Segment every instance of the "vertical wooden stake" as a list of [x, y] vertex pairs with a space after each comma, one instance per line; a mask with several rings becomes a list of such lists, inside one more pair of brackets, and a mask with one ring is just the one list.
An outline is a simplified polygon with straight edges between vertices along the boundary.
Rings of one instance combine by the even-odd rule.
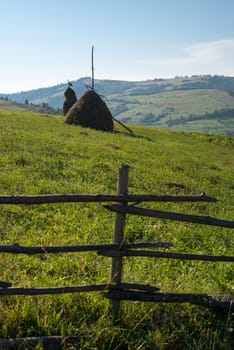
[[[115, 216], [114, 235], [113, 239], [113, 243], [121, 246], [124, 240], [125, 214], [116, 213]], [[128, 190], [128, 179], [129, 165], [122, 164], [119, 170], [119, 175], [117, 187], [117, 194], [127, 194]], [[116, 284], [121, 283], [122, 277], [122, 271], [123, 257], [112, 257], [111, 283]], [[113, 300], [111, 301], [113, 312], [115, 322], [119, 319], [120, 304], [120, 300]]]
[[94, 46], [92, 46], [92, 55], [91, 59], [92, 71], [92, 86], [91, 87], [93, 91], [94, 89], [94, 62], [93, 58], [94, 50]]

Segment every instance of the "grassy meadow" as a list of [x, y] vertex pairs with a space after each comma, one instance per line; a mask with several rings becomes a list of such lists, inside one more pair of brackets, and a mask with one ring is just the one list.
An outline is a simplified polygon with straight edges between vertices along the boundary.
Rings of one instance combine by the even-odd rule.
[[[129, 194], [144, 194], [198, 195], [203, 192], [218, 199], [217, 203], [152, 203], [143, 205], [153, 208], [197, 215], [209, 215], [228, 220], [233, 220], [234, 196], [234, 137], [191, 133], [131, 125], [134, 135], [117, 126], [114, 134], [63, 124], [61, 116], [40, 115], [36, 113], [1, 109], [0, 114], [0, 164], [1, 168], [0, 195], [28, 195], [74, 193], [107, 194], [115, 193], [119, 166], [124, 163], [130, 165], [129, 182]], [[122, 302], [122, 321], [117, 325], [113, 324], [108, 301], [101, 292], [38, 296], [5, 296], [0, 298], [0, 338], [52, 335], [77, 335], [80, 340], [78, 345], [67, 345], [66, 349], [197, 349], [203, 350], [218, 349], [232, 350], [233, 326], [232, 314], [223, 314], [200, 307], [187, 304], [165, 304], [130, 302]], [[104, 209], [102, 204], [88, 203], [61, 203], [37, 205], [1, 205], [0, 218], [1, 244], [42, 245], [65, 245], [111, 243], [113, 236], [114, 214]], [[1, 253], [1, 280], [11, 282], [13, 287], [37, 287], [82, 285], [109, 282], [111, 261], [94, 253], [19, 255]], [[233, 264], [228, 262], [200, 262], [130, 257], [124, 260], [123, 282], [146, 283], [159, 287], [161, 292], [194, 292], [228, 296], [234, 293], [234, 275]], [[233, 255], [233, 229], [207, 226], [150, 218], [127, 216], [125, 235], [126, 242], [170, 241], [174, 245], [169, 251], [216, 255]]]
[[[218, 110], [227, 109], [234, 110], [234, 97], [225, 91], [212, 89], [193, 89], [191, 90], [176, 90], [144, 95], [119, 95], [109, 97], [109, 104], [113, 111], [117, 113], [117, 118], [128, 123], [152, 126], [192, 132], [200, 132], [212, 134], [234, 135], [234, 116], [232, 113], [227, 117], [215, 117], [208, 119], [208, 113], [213, 113]], [[196, 116], [194, 121], [189, 119], [190, 115]], [[198, 115], [204, 115], [204, 118], [196, 119]]]

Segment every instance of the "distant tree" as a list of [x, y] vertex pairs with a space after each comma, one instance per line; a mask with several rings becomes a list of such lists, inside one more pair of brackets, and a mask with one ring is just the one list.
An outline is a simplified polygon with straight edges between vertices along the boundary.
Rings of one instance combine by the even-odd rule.
[[28, 105], [29, 105], [29, 103], [28, 99], [25, 99], [25, 104]]

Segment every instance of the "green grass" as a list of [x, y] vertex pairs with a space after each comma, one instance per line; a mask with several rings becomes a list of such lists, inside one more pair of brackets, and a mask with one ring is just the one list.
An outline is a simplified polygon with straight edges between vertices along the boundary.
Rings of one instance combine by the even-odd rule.
[[[1, 151], [0, 162], [1, 170], [0, 195], [33, 195], [55, 193], [115, 193], [119, 167], [123, 163], [130, 164], [129, 193], [194, 195], [204, 192], [218, 199], [218, 203], [148, 204], [149, 207], [200, 215], [210, 215], [233, 221], [234, 194], [233, 159], [234, 141], [232, 137], [179, 132], [149, 127], [131, 126], [135, 135], [131, 135], [119, 128], [113, 134], [62, 124], [62, 118], [17, 111], [0, 111], [0, 147]], [[172, 305], [132, 302], [122, 302], [122, 322], [117, 326], [113, 325], [108, 302], [101, 293], [83, 293], [58, 296], [38, 296], [0, 297], [0, 338], [51, 335], [77, 335], [80, 339], [78, 349], [232, 349], [232, 315], [219, 314], [209, 310], [189, 305]], [[0, 222], [1, 244], [44, 245], [95, 244], [112, 242], [114, 215], [98, 204], [62, 203], [43, 205], [1, 205]], [[29, 256], [2, 254], [0, 280], [12, 282], [13, 287], [27, 287], [81, 285], [109, 282], [111, 260], [92, 253]], [[123, 280], [127, 282], [148, 283], [160, 287], [162, 292], [192, 292], [229, 295], [233, 293], [233, 267], [231, 263], [217, 263], [141, 258], [125, 258]], [[127, 216], [125, 241], [171, 241], [174, 246], [170, 251], [220, 255], [233, 255], [233, 230], [145, 218]]]

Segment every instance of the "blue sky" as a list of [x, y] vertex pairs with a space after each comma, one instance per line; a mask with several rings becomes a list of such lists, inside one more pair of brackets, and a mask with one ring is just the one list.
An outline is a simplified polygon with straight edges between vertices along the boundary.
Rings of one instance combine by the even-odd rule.
[[94, 57], [95, 79], [140, 80], [202, 74], [213, 74], [234, 76], [234, 0], [81, 0], [0, 0], [0, 21], [1, 43], [0, 70], [0, 93], [9, 93], [54, 85], [91, 75], [91, 48], [94, 44]]

